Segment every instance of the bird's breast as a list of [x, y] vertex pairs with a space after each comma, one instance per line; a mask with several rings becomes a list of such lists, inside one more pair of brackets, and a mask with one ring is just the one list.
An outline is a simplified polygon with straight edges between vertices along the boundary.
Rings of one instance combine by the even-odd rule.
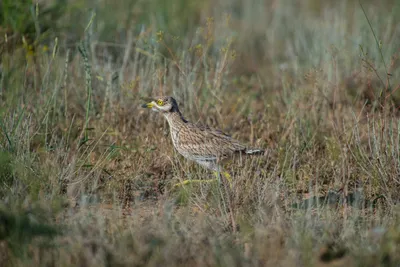
[[178, 129], [171, 127], [171, 128], [170, 132], [172, 141], [175, 148], [178, 148], [179, 146], [179, 129]]

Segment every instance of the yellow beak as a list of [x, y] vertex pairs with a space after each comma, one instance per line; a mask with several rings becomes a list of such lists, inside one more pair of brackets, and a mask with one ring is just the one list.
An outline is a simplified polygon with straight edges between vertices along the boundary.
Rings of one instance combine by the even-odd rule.
[[144, 104], [140, 107], [144, 108], [151, 108], [155, 105], [151, 102], [150, 103]]

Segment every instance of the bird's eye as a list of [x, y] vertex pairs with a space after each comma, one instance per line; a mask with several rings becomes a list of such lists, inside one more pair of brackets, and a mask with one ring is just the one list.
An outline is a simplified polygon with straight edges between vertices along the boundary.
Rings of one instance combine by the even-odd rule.
[[164, 103], [163, 101], [159, 99], [158, 101], [157, 99], [157, 105], [161, 106], [165, 104]]

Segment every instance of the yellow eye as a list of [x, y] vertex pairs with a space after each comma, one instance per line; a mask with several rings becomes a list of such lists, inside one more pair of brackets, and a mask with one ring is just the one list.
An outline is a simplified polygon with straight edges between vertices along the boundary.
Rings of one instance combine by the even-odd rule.
[[163, 101], [159, 99], [158, 101], [157, 99], [157, 105], [161, 106], [165, 104], [164, 103]]

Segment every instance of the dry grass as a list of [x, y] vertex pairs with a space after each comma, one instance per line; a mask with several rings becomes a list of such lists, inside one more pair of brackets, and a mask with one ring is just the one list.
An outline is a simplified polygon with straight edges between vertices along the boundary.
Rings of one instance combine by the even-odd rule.
[[[2, 26], [0, 77], [1, 113], [0, 196], [0, 262], [5, 266], [321, 266], [398, 266], [400, 262], [400, 236], [399, 217], [400, 175], [399, 73], [400, 21], [397, 14], [400, 7], [395, 1], [363, 2], [364, 13], [358, 2], [280, 1], [206, 1], [202, 4], [179, 0], [138, 2], [82, 1], [67, 2], [65, 13], [43, 39], [36, 39], [33, 51], [27, 43], [13, 41], [24, 34]], [[207, 178], [213, 174], [179, 156], [173, 149], [167, 123], [159, 116], [141, 109], [142, 98], [159, 94], [174, 95], [187, 119], [217, 127], [250, 144], [266, 148], [268, 152], [265, 156], [246, 159], [241, 166], [227, 166], [233, 178], [233, 188], [209, 184], [173, 188], [173, 184], [188, 177], [195, 179]], [[31, 25], [41, 25], [40, 8]]]

